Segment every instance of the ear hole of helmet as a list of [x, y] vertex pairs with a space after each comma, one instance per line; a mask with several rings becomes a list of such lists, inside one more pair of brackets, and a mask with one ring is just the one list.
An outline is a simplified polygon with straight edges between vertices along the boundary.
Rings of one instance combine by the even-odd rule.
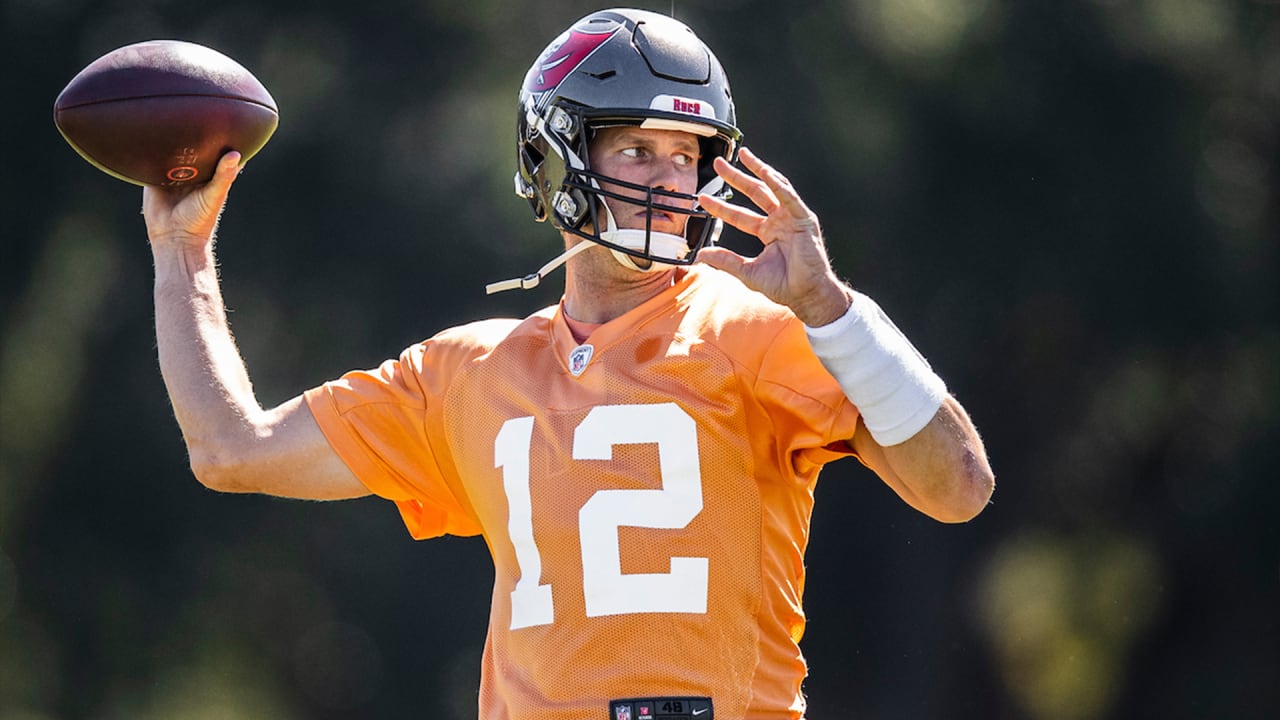
[[547, 218], [547, 211], [541, 199], [541, 194], [536, 186], [542, 176], [542, 166], [546, 156], [529, 142], [521, 142], [518, 146], [520, 172], [516, 174], [516, 194], [527, 199], [535, 216], [535, 221], [542, 222]]
[[522, 143], [519, 147], [521, 166], [526, 179], [535, 182], [538, 175], [541, 171], [543, 162], [546, 158], [538, 149], [529, 144]]
[[699, 138], [700, 152], [701, 156], [698, 165], [698, 188], [704, 188], [717, 177], [713, 162], [715, 157], [722, 157], [729, 161], [733, 160], [728, 143], [724, 139], [718, 137], [705, 137]]

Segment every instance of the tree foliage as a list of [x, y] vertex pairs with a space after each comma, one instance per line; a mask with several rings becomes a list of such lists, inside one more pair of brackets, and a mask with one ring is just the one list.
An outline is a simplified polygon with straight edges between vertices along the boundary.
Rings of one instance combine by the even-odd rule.
[[[823, 476], [810, 546], [808, 595], [811, 716], [1084, 719], [1111, 717], [1272, 717], [1280, 706], [1280, 547], [1274, 525], [1280, 440], [1280, 175], [1280, 5], [1252, 0], [1026, 3], [1009, 0], [868, 0], [790, 3], [734, 0], [658, 5], [694, 26], [728, 67], [747, 144], [788, 174], [821, 218], [838, 272], [882, 302], [968, 407], [984, 435], [999, 481], [993, 505], [969, 526], [940, 526], [912, 513], [856, 463], [832, 465]], [[472, 717], [493, 568], [479, 540], [409, 541], [390, 505], [375, 499], [320, 505], [208, 493], [191, 478], [155, 362], [150, 273], [137, 189], [96, 172], [64, 144], [51, 123], [53, 97], [83, 65], [116, 46], [165, 36], [208, 44], [242, 61], [272, 90], [283, 112], [279, 132], [239, 179], [221, 226], [219, 248], [232, 325], [264, 404], [275, 404], [351, 368], [370, 366], [444, 327], [485, 316], [523, 315], [559, 298], [553, 282], [527, 294], [485, 298], [485, 282], [525, 274], [555, 253], [558, 237], [511, 194], [516, 86], [543, 44], [591, 7], [578, 2], [192, 3], [13, 0], [0, 9], [7, 113], [0, 184], [0, 498], [0, 716], [25, 718]]]

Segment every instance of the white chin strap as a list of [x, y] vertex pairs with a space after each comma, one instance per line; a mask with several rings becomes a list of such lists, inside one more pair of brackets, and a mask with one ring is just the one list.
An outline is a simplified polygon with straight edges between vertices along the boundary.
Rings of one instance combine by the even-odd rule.
[[[611, 211], [604, 205], [608, 229], [604, 232], [599, 233], [601, 239], [632, 250], [645, 251], [647, 235], [649, 254], [655, 257], [644, 266], [639, 265], [637, 258], [610, 247], [611, 255], [624, 267], [643, 272], [652, 272], [666, 269], [669, 265], [661, 261], [665, 258], [680, 260], [689, 254], [689, 248], [684, 238], [673, 234], [637, 229], [618, 229]], [[597, 244], [585, 241], [576, 244], [544, 265], [535, 273], [518, 278], [493, 283], [486, 285], [486, 295], [516, 289], [527, 290], [536, 287], [542, 278], [577, 254]]]
[[[661, 232], [635, 229], [620, 229], [599, 234], [602, 239], [630, 249], [641, 251], [645, 250], [647, 234], [649, 241], [650, 260], [646, 260], [632, 256], [616, 249], [611, 248], [611, 255], [624, 267], [643, 272], [652, 272], [667, 269], [667, 264], [662, 261], [667, 258], [675, 260], [681, 259], [689, 253], [688, 245], [683, 237]], [[638, 261], [645, 261], [646, 265], [640, 265]]]
[[527, 290], [537, 287], [542, 277], [554, 270], [575, 255], [593, 246], [594, 243], [583, 241], [571, 247], [544, 265], [535, 273], [518, 278], [486, 284], [486, 295], [516, 289]]
[[648, 254], [651, 260], [642, 265], [637, 261], [641, 259], [611, 248], [611, 253], [616, 260], [626, 268], [643, 272], [652, 272], [666, 269], [662, 259], [682, 260], [690, 251], [684, 237], [650, 230], [634, 229], [618, 229], [613, 215], [606, 203], [604, 207], [607, 223], [606, 231], [599, 233], [600, 238], [608, 242], [636, 251], [645, 251], [648, 239]]

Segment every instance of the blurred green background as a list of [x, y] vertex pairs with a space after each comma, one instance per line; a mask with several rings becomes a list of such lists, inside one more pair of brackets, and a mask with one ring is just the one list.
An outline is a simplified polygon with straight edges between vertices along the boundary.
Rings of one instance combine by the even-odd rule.
[[[942, 526], [914, 513], [852, 460], [828, 467], [819, 486], [807, 587], [810, 718], [1280, 718], [1280, 297], [1280, 4], [1249, 0], [849, 0], [845, 2], [677, 1], [673, 9], [715, 49], [730, 73], [747, 144], [788, 174], [822, 219], [838, 272], [880, 301], [937, 367], [982, 429], [999, 480], [993, 506], [969, 526]], [[212, 494], [192, 479], [157, 367], [140, 190], [93, 170], [64, 143], [52, 124], [52, 100], [76, 71], [106, 51], [141, 39], [180, 38], [217, 47], [255, 72], [281, 105], [281, 128], [235, 186], [219, 236], [222, 273], [232, 323], [263, 404], [273, 405], [351, 368], [368, 367], [448, 325], [495, 315], [521, 316], [558, 299], [559, 276], [534, 292], [485, 297], [484, 283], [528, 273], [556, 252], [559, 238], [512, 195], [514, 99], [525, 70], [549, 39], [597, 5], [567, 0], [178, 2], [170, 0], [6, 0], [0, 7], [0, 57], [5, 89], [0, 235], [0, 718], [136, 718], [472, 718], [493, 568], [479, 538], [411, 542], [391, 505], [375, 499], [325, 504]]]

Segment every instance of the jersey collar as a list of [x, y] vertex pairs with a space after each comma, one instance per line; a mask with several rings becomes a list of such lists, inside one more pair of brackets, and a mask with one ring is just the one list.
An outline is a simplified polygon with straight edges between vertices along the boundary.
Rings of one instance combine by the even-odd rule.
[[619, 341], [632, 337], [638, 328], [664, 315], [672, 314], [684, 306], [689, 293], [701, 282], [703, 269], [696, 265], [688, 268], [678, 268], [676, 280], [673, 285], [624, 314], [595, 328], [584, 342], [580, 343], [574, 338], [565, 314], [563, 298], [556, 307], [551, 319], [550, 328], [554, 350], [568, 373], [567, 359], [572, 351], [580, 345], [589, 344], [594, 347], [594, 356], [597, 360]]

